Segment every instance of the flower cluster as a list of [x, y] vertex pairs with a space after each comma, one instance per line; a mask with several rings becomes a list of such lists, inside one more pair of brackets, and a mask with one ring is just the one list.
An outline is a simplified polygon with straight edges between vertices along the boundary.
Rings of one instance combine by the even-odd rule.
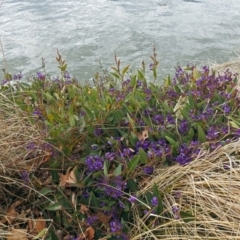
[[87, 156], [85, 161], [87, 168], [88, 171], [91, 172], [95, 172], [103, 169], [103, 159], [101, 157], [97, 156], [94, 156], [91, 155]]
[[[76, 216], [78, 224], [83, 222], [83, 226], [95, 226], [99, 238], [105, 236], [107, 228], [110, 237], [121, 239], [128, 239], [127, 233], [133, 220], [133, 208], [142, 216], [149, 215], [145, 223], [148, 228], [152, 223], [161, 225], [161, 220], [152, 220], [150, 215], [162, 215], [171, 218], [179, 219], [183, 210], [179, 204], [167, 208], [162, 202], [166, 189], [161, 192], [156, 185], [146, 193], [139, 194], [139, 188], [156, 174], [159, 166], [170, 166], [177, 163], [184, 166], [194, 160], [201, 153], [212, 151], [240, 136], [239, 112], [240, 102], [239, 93], [234, 87], [236, 83], [235, 76], [228, 71], [221, 75], [211, 72], [205, 65], [199, 72], [193, 64], [187, 65], [187, 70], [177, 65], [176, 72], [172, 80], [169, 76], [161, 86], [146, 81], [145, 68], [141, 69], [130, 77], [126, 77], [126, 71], [121, 71], [117, 60], [118, 65], [113, 75], [96, 76], [94, 85], [83, 86], [75, 82], [63, 65], [61, 77], [49, 81], [45, 72], [38, 72], [32, 87], [35, 90], [19, 95], [20, 100], [15, 102], [23, 102], [28, 93], [43, 91], [42, 95], [29, 95], [33, 100], [32, 106], [23, 106], [24, 110], [35, 116], [34, 120], [43, 125], [49, 132], [48, 138], [71, 160], [66, 163], [76, 171], [76, 181], [80, 184], [75, 187], [80, 190], [75, 192], [78, 203], [89, 207], [88, 213], [80, 212]], [[53, 152], [51, 146], [31, 142], [25, 146], [27, 150], [39, 149], [49, 152]], [[61, 159], [56, 157], [50, 162], [54, 165], [53, 176], [56, 171], [56, 166], [61, 166]], [[156, 79], [157, 60], [148, 66]], [[21, 176], [25, 184], [28, 184], [29, 172], [23, 172]], [[176, 190], [174, 197], [177, 202], [181, 197], [181, 192]], [[14, 79], [21, 79], [21, 75], [14, 75]], [[65, 200], [60, 199], [61, 203], [68, 201], [68, 195]], [[74, 204], [70, 201], [69, 208]]]

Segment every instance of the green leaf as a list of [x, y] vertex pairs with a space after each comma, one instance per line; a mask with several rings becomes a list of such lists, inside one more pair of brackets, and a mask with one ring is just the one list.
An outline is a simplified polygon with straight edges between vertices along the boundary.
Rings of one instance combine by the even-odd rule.
[[103, 169], [104, 171], [104, 176], [106, 176], [107, 178], [108, 174], [108, 163], [105, 159], [104, 164], [103, 168], [104, 167]]
[[93, 113], [90, 109], [85, 106], [84, 105], [84, 110], [85, 110], [89, 119], [93, 120], [94, 118], [94, 114]]
[[138, 165], [140, 158], [140, 156], [138, 155], [136, 155], [129, 161], [128, 166], [128, 170], [129, 172], [133, 172], [136, 168]]
[[46, 233], [48, 230], [48, 228], [44, 228], [33, 238], [34, 240], [37, 239], [42, 238]]
[[118, 176], [121, 175], [122, 171], [122, 164], [117, 165], [119, 166], [114, 170], [114, 176]]
[[131, 192], [135, 192], [138, 191], [138, 184], [131, 178], [127, 180], [127, 185]]
[[58, 239], [53, 229], [50, 230], [50, 231], [44, 239], [45, 240], [58, 240]]
[[194, 100], [192, 95], [189, 95], [188, 97], [188, 101], [189, 105], [191, 108], [192, 109], [196, 108], [195, 107], [195, 105]]
[[118, 69], [114, 67], [110, 67], [116, 72], [118, 72]]
[[164, 78], [165, 82], [164, 80], [164, 86], [167, 87], [171, 86], [172, 84], [171, 78], [169, 73], [168, 76], [165, 80]]
[[192, 127], [191, 127], [188, 133], [188, 139], [190, 142], [193, 138], [195, 133]]
[[142, 71], [140, 70], [138, 70], [138, 75], [140, 80], [144, 80], [145, 78], [145, 77]]
[[202, 143], [206, 142], [206, 136], [201, 126], [199, 124], [198, 127], [198, 141]]
[[52, 180], [55, 184], [59, 182], [59, 178], [58, 171], [56, 170], [51, 170]]
[[233, 121], [229, 121], [229, 123], [232, 127], [237, 129], [240, 128], [240, 122], [238, 121], [234, 118], [230, 116], [227, 118]]
[[186, 119], [189, 121], [191, 121], [191, 118], [189, 116], [189, 111], [188, 111], [185, 109], [180, 109], [181, 115]]
[[131, 65], [126, 66], [122, 71], [122, 75], [124, 75], [128, 70], [130, 66]]
[[240, 128], [238, 124], [234, 121], [229, 121], [229, 123], [233, 128], [238, 129]]
[[56, 203], [48, 205], [50, 206], [45, 207], [46, 210], [53, 211], [61, 210], [62, 209], [62, 205], [58, 202]]
[[148, 156], [146, 152], [141, 148], [140, 147], [139, 152], [140, 161], [142, 164], [146, 164], [148, 159]]
[[71, 127], [74, 127], [75, 125], [75, 119], [73, 115], [71, 113], [69, 116], [69, 123]]
[[92, 207], [99, 208], [100, 206], [98, 200], [93, 192], [92, 193], [91, 191], [89, 200], [90, 202]]
[[154, 78], [157, 78], [157, 71], [155, 67], [153, 70], [153, 74]]
[[127, 116], [130, 126], [133, 128], [135, 128], [135, 123], [133, 119], [132, 119], [128, 113], [127, 112]]
[[200, 78], [201, 76], [200, 72], [195, 68], [194, 68], [193, 72], [193, 76], [194, 80], [196, 80]]
[[119, 79], [120, 78], [118, 74], [116, 73], [112, 73], [111, 71], [111, 76], [112, 74], [115, 78]]
[[45, 187], [39, 191], [39, 195], [42, 196], [44, 196], [48, 194], [49, 193], [53, 192], [55, 190], [48, 188]]
[[158, 188], [156, 184], [157, 183], [154, 183], [153, 188], [153, 192], [154, 196], [156, 196], [158, 200], [158, 205], [156, 209], [157, 214], [161, 214], [163, 211], [163, 207], [162, 198]]
[[151, 201], [153, 197], [153, 194], [151, 192], [147, 191], [145, 194], [145, 198], [146, 198], [148, 206], [149, 205], [151, 205]]
[[165, 136], [166, 140], [167, 139], [171, 146], [176, 147], [177, 145], [176, 141], [171, 138], [172, 137]]
[[68, 210], [73, 209], [73, 208], [70, 202], [64, 197], [58, 200], [61, 205], [63, 208]]
[[195, 220], [195, 218], [192, 214], [188, 212], [180, 211], [180, 215], [184, 222], [190, 222]]

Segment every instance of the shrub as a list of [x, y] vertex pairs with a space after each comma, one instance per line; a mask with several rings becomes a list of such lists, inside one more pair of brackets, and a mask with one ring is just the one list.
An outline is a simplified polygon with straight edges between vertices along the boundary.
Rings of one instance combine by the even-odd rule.
[[[236, 140], [240, 135], [239, 108], [240, 98], [236, 87], [237, 81], [236, 75], [226, 71], [222, 76], [212, 71], [206, 66], [199, 70], [192, 63], [185, 68], [177, 66], [175, 76], [166, 78], [162, 84], [157, 84], [157, 64], [155, 51], [149, 69], [153, 74], [153, 82], [147, 80], [145, 63], [135, 74], [129, 74], [129, 66], [121, 69], [120, 60], [116, 59], [116, 65], [111, 73], [96, 74], [92, 83], [81, 84], [67, 72], [67, 65], [58, 52], [57, 59], [61, 73], [61, 77], [52, 79], [46, 75], [45, 68], [31, 79], [31, 84], [17, 83], [14, 92], [12, 87], [5, 83], [1, 91], [10, 100], [19, 106], [23, 111], [28, 113], [30, 121], [46, 132], [48, 145], [51, 156], [42, 166], [51, 177], [50, 181], [45, 182], [40, 186], [32, 182], [32, 188], [39, 190], [28, 197], [28, 201], [35, 201], [46, 219], [53, 219], [54, 229], [62, 229], [71, 236], [78, 235], [79, 239], [83, 238], [83, 234], [90, 225], [94, 230], [96, 240], [105, 237], [109, 239], [128, 239], [137, 213], [138, 217], [145, 220], [143, 225], [151, 229], [156, 225], [163, 225], [178, 219], [185, 221], [193, 221], [197, 218], [192, 210], [182, 211], [175, 206], [169, 207], [164, 200], [165, 196], [172, 193], [172, 188], [159, 189], [158, 185], [153, 183], [147, 191], [141, 191], [156, 175], [158, 170], [177, 164], [179, 169], [190, 163], [199, 156], [212, 152], [228, 143]], [[41, 181], [40, 168], [39, 168], [33, 171], [27, 173]], [[54, 236], [54, 231], [49, 231], [49, 239]], [[32, 141], [32, 146], [39, 146], [38, 142]], [[8, 74], [5, 80], [10, 80]], [[157, 219], [152, 218], [157, 215]]]

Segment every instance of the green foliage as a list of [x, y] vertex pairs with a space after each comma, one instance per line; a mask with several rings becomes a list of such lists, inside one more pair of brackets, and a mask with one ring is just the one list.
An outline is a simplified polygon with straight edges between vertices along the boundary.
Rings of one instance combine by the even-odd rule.
[[[191, 65], [185, 70], [178, 66], [174, 78], [168, 76], [161, 85], [156, 83], [158, 62], [154, 51], [150, 68], [152, 72], [154, 84], [147, 80], [145, 64], [135, 73], [129, 74], [130, 66], [121, 67], [120, 60], [115, 57], [116, 65], [111, 73], [96, 74], [92, 84], [82, 85], [67, 72], [67, 65], [58, 52], [57, 60], [62, 77], [51, 79], [44, 73], [39, 73], [31, 79], [31, 84], [18, 84], [12, 95], [11, 86], [2, 88], [2, 92], [29, 114], [31, 121], [47, 132], [47, 140], [51, 146], [51, 158], [45, 163], [53, 181], [39, 190], [38, 198], [42, 200], [39, 207], [57, 224], [70, 233], [79, 233], [79, 223], [84, 230], [90, 225], [94, 227], [99, 238], [108, 235], [110, 240], [119, 237], [127, 240], [127, 233], [133, 219], [133, 209], [137, 209], [140, 215], [144, 216], [145, 212], [168, 216], [162, 219], [159, 224], [164, 224], [173, 219], [171, 211], [163, 205], [164, 192], [170, 189], [159, 189], [155, 184], [152, 190], [143, 195], [138, 192], [139, 188], [152, 177], [155, 168], [175, 164], [186, 165], [194, 159], [203, 148], [207, 151], [212, 151], [229, 141], [239, 136], [239, 105], [240, 101], [236, 88], [236, 78], [228, 71], [222, 76], [216, 76], [206, 67], [198, 71], [195, 66]], [[196, 218], [187, 211], [182, 210], [179, 217], [186, 221], [191, 221]], [[151, 224], [153, 219], [149, 218], [145, 224]], [[138, 198], [135, 202], [129, 199], [134, 196]], [[71, 224], [68, 222], [71, 215]]]

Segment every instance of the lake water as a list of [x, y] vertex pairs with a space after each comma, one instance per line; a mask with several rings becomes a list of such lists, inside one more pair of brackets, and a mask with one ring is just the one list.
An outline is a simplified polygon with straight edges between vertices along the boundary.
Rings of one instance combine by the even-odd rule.
[[[104, 67], [108, 67], [114, 64], [114, 56], [116, 52], [124, 64], [132, 63], [133, 68], [141, 65], [142, 60], [149, 64], [153, 46], [156, 46], [159, 62], [159, 73], [163, 76], [172, 71], [179, 62], [182, 66], [189, 62], [198, 63], [215, 62], [222, 63], [236, 56], [240, 50], [240, 0], [234, 0], [100, 0], [6, 0], [0, 8], [0, 35], [9, 70], [13, 73], [20, 70], [27, 74], [38, 71], [41, 66], [41, 58], [46, 58], [46, 71], [55, 74], [58, 68], [55, 59], [57, 47], [68, 63], [70, 72], [74, 74], [80, 81], [84, 81], [92, 76], [99, 68], [99, 59]], [[0, 68], [4, 66], [3, 56], [0, 50]]]

